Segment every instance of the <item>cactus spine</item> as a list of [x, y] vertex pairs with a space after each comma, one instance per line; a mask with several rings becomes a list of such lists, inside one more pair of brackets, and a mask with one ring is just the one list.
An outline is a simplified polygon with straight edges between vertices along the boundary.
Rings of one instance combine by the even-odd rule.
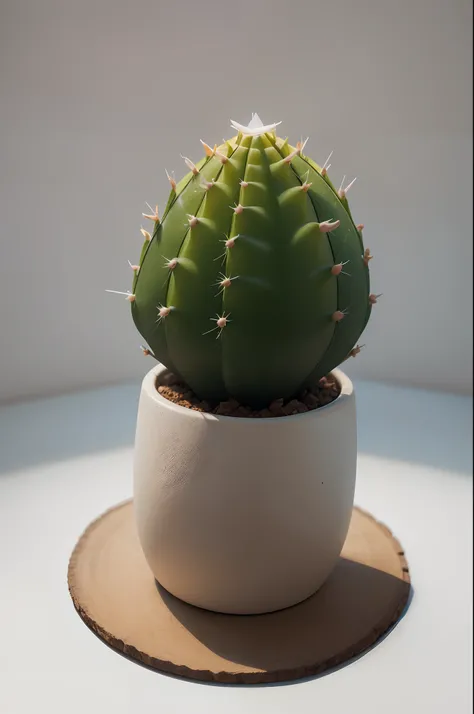
[[265, 406], [274, 399], [291, 397], [303, 386], [314, 383], [359, 349], [355, 346], [368, 321], [374, 301], [370, 294], [368, 263], [371, 257], [363, 245], [361, 227], [354, 224], [346, 197], [349, 186], [336, 189], [328, 177], [327, 163], [321, 168], [303, 153], [303, 143], [293, 147], [275, 135], [275, 125], [263, 127], [256, 114], [248, 128], [232, 123], [238, 135], [217, 148], [203, 143], [206, 156], [195, 165], [185, 158], [189, 173], [178, 183], [168, 174], [172, 190], [161, 220], [157, 210], [146, 216], [154, 223], [152, 235], [142, 230], [145, 239], [138, 267], [134, 266], [131, 308], [134, 323], [150, 348], [144, 348], [183, 380], [201, 399], [216, 400], [232, 397], [255, 408]]

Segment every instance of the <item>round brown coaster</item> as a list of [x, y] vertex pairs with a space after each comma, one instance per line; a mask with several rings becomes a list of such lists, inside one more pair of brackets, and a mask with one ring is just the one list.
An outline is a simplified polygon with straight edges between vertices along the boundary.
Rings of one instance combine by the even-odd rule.
[[86, 624], [111, 647], [140, 663], [161, 671], [199, 680], [233, 683], [257, 683], [293, 680], [318, 673], [341, 664], [365, 651], [384, 635], [400, 618], [408, 601], [410, 584], [407, 564], [401, 546], [387, 528], [376, 521], [370, 514], [354, 507], [349, 533], [338, 564], [329, 579], [317, 593], [299, 605], [267, 615], [225, 615], [202, 610], [178, 600], [156, 583], [143, 555], [135, 529], [132, 502], [128, 501], [105, 513], [89, 526], [79, 541], [71, 557], [68, 573], [69, 590], [76, 609]]

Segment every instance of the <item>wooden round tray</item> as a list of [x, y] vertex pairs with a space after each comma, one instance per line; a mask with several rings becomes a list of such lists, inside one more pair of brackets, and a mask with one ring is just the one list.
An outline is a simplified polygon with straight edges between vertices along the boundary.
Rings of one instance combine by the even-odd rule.
[[337, 566], [328, 580], [317, 593], [299, 605], [267, 615], [225, 615], [203, 610], [184, 603], [165, 591], [155, 580], [144, 558], [135, 529], [132, 502], [128, 501], [108, 511], [90, 525], [80, 539], [70, 559], [68, 574], [69, 590], [76, 610], [92, 631], [114, 649], [140, 663], [157, 670], [198, 680], [231, 683], [260, 683], [292, 680], [319, 673], [348, 661], [374, 645], [401, 617], [409, 600], [410, 582], [407, 564], [401, 546], [386, 527], [377, 522], [370, 514], [354, 507], [349, 533]]

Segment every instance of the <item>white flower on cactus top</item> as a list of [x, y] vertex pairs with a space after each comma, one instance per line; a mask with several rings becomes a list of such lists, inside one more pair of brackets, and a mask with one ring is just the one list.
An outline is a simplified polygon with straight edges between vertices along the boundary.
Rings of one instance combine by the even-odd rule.
[[231, 126], [236, 130], [244, 135], [257, 136], [264, 134], [268, 132], [273, 132], [276, 128], [282, 122], [279, 122], [267, 125], [264, 125], [257, 113], [253, 113], [252, 118], [248, 126], [242, 125], [232, 120], [231, 121]]

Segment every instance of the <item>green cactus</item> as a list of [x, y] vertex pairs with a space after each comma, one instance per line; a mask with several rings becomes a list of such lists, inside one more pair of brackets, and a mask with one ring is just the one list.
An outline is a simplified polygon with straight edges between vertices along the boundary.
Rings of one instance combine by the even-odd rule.
[[238, 136], [213, 149], [203, 143], [206, 155], [196, 166], [186, 159], [189, 172], [178, 184], [169, 176], [172, 188], [162, 219], [156, 214], [145, 216], [155, 222], [152, 235], [142, 229], [145, 239], [139, 266], [131, 266], [135, 272], [132, 291], [128, 296], [135, 325], [148, 344], [151, 352], [202, 399], [220, 400], [232, 397], [254, 408], [264, 407], [277, 398], [291, 398], [303, 387], [315, 383], [360, 348], [356, 344], [367, 323], [376, 296], [369, 294], [369, 250], [364, 251], [361, 226], [355, 226], [346, 198], [347, 188], [337, 190], [328, 178], [326, 165], [320, 167], [303, 154], [304, 144], [291, 145], [276, 136], [275, 125], [263, 127], [256, 114], [248, 128], [231, 122]]

